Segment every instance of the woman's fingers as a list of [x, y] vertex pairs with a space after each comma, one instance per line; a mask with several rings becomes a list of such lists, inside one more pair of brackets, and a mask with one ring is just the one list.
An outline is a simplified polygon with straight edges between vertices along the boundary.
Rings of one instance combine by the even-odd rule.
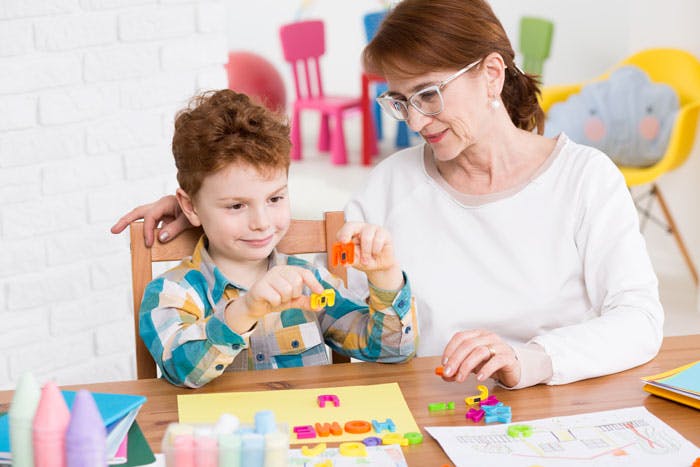
[[442, 363], [445, 369], [446, 376], [452, 376], [452, 375], [461, 363], [461, 361], [455, 353], [464, 345], [468, 345], [470, 341], [480, 335], [480, 331], [476, 330], [469, 330], [465, 331], [461, 331], [455, 334], [450, 340], [444, 350], [442, 359]]
[[448, 381], [464, 382], [470, 373], [476, 373], [478, 381], [482, 381], [498, 373], [506, 376], [508, 381], [504, 384], [515, 385], [519, 379], [519, 365], [514, 350], [497, 335], [486, 331], [478, 330], [470, 330], [456, 333], [448, 343], [443, 355], [443, 361], [444, 371], [443, 378]]
[[179, 215], [173, 219], [164, 217], [162, 227], [159, 234], [159, 242], [164, 243], [174, 238], [184, 231], [192, 227], [192, 225], [183, 213], [179, 213]]

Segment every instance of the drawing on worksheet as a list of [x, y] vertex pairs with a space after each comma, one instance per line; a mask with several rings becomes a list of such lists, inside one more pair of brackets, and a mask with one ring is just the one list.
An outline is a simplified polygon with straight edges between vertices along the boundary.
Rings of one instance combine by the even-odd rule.
[[308, 467], [325, 466], [340, 467], [351, 467], [360, 465], [364, 467], [408, 467], [402, 451], [401, 447], [397, 445], [384, 445], [382, 446], [370, 446], [366, 448], [367, 452], [367, 456], [357, 457], [350, 457], [341, 455], [338, 451], [338, 448], [329, 448], [325, 450], [320, 454], [312, 457], [303, 456], [301, 449], [290, 449], [287, 466]]
[[548, 467], [571, 466], [610, 466], [623, 465], [646, 466], [689, 466], [700, 454], [700, 450], [674, 430], [642, 407], [631, 408], [514, 423], [509, 425], [526, 425], [529, 429], [520, 431], [528, 436], [514, 437], [507, 434], [508, 425], [463, 426], [459, 427], [424, 427], [435, 438], [456, 466], [476, 465], [483, 466], [537, 466]]

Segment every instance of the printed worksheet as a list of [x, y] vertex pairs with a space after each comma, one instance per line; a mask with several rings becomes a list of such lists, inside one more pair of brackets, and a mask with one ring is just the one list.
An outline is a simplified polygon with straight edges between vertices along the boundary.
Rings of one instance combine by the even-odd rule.
[[[506, 424], [453, 427], [424, 427], [429, 434], [434, 437], [456, 466], [562, 467], [567, 466], [586, 466], [689, 467], [700, 454], [700, 450], [674, 430], [642, 407], [624, 409]], [[507, 428], [512, 425], [525, 425], [517, 437], [509, 436]]]

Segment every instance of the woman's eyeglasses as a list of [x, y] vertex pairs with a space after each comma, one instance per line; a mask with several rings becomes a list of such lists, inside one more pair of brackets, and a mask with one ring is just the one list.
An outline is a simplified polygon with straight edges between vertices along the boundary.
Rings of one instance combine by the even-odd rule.
[[394, 98], [388, 95], [388, 91], [376, 98], [376, 100], [384, 111], [393, 118], [400, 121], [404, 121], [408, 119], [408, 103], [423, 115], [430, 116], [436, 115], [443, 111], [444, 107], [444, 102], [441, 90], [448, 84], [473, 68], [482, 61], [479, 59], [456, 72], [456, 73], [439, 83], [422, 89], [410, 96], [407, 100]]

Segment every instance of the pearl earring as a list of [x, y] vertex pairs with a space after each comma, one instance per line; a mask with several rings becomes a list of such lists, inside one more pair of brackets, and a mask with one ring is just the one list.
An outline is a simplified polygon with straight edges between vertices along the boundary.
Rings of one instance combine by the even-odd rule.
[[501, 104], [499, 100], [497, 98], [493, 98], [490, 102], [490, 107], [495, 110], [499, 108]]

